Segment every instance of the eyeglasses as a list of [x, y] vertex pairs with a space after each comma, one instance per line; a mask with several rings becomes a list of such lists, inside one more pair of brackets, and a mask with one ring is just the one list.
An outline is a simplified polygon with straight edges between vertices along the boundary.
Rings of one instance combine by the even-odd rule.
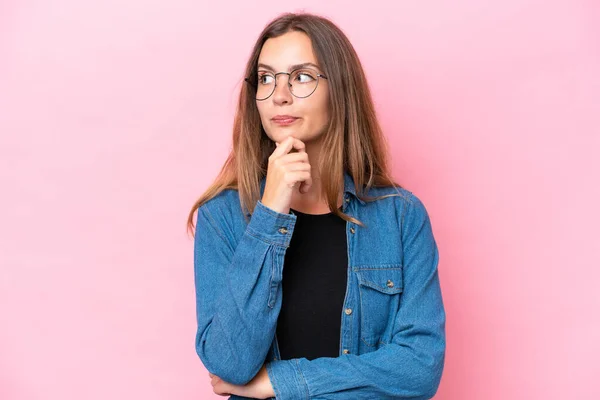
[[246, 82], [253, 86], [256, 90], [255, 98], [260, 101], [265, 100], [271, 96], [274, 92], [277, 84], [277, 75], [288, 75], [288, 86], [292, 95], [299, 98], [306, 98], [315, 92], [320, 78], [328, 79], [327, 77], [309, 68], [304, 67], [288, 72], [281, 72], [275, 73], [264, 71], [258, 71], [256, 76], [245, 78]]

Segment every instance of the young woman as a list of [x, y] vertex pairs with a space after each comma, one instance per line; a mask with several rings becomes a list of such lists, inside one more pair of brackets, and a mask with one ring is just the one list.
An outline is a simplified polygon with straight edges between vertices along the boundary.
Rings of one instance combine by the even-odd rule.
[[445, 351], [445, 316], [438, 274], [438, 251], [427, 210], [416, 196], [390, 179], [387, 161], [387, 146], [379, 125], [363, 69], [355, 51], [343, 32], [328, 19], [310, 14], [284, 14], [270, 23], [259, 36], [247, 64], [233, 131], [233, 149], [215, 182], [195, 204], [189, 215], [188, 228], [195, 231], [194, 262], [197, 308], [196, 351], [211, 377], [214, 392], [231, 398], [322, 399], [428, 399], [436, 393], [442, 374]]

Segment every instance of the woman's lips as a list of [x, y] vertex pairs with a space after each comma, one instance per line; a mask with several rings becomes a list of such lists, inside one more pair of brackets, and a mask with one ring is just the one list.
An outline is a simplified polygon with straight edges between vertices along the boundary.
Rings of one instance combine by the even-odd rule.
[[274, 122], [280, 125], [289, 125], [295, 122], [298, 118], [274, 118], [273, 121]]

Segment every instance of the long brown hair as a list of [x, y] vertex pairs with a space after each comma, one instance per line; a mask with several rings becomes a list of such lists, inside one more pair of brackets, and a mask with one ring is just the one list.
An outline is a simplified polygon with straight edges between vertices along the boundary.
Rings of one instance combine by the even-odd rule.
[[[257, 74], [257, 63], [263, 45], [267, 39], [277, 37], [291, 31], [302, 31], [310, 37], [315, 55], [328, 79], [330, 121], [322, 139], [321, 157], [318, 161], [323, 193], [332, 212], [343, 219], [364, 226], [360, 221], [340, 211], [337, 206], [338, 195], [344, 188], [343, 171], [348, 172], [354, 180], [357, 196], [367, 202], [394, 195], [370, 197], [365, 194], [372, 187], [393, 186], [402, 187], [390, 178], [388, 163], [388, 146], [379, 124], [365, 74], [357, 54], [345, 34], [331, 21], [323, 17], [307, 13], [285, 13], [276, 18], [265, 27], [255, 44], [245, 70], [245, 77], [252, 77]], [[260, 180], [267, 174], [268, 158], [275, 149], [275, 144], [266, 134], [262, 126], [255, 98], [255, 87], [244, 83], [241, 90], [235, 115], [233, 131], [233, 148], [214, 182], [195, 203], [190, 211], [187, 223], [188, 232], [194, 232], [194, 213], [200, 206], [226, 189], [237, 189], [239, 193], [241, 207], [251, 213], [260, 196]]]

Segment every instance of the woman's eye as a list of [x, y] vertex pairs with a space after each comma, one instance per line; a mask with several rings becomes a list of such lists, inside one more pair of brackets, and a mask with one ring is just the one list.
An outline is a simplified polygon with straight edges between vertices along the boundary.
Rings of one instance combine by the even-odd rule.
[[259, 83], [262, 84], [270, 84], [272, 81], [268, 79], [272, 79], [273, 77], [267, 74], [263, 74], [265, 75], [259, 75], [258, 80]]
[[297, 77], [297, 81], [298, 80], [302, 83], [306, 83], [310, 82], [315, 79], [311, 74], [307, 73], [299, 73]]
[[309, 83], [315, 80], [316, 79], [313, 75], [312, 73], [305, 71], [301, 72], [298, 72], [295, 79], [294, 80], [299, 82], [302, 83]]

